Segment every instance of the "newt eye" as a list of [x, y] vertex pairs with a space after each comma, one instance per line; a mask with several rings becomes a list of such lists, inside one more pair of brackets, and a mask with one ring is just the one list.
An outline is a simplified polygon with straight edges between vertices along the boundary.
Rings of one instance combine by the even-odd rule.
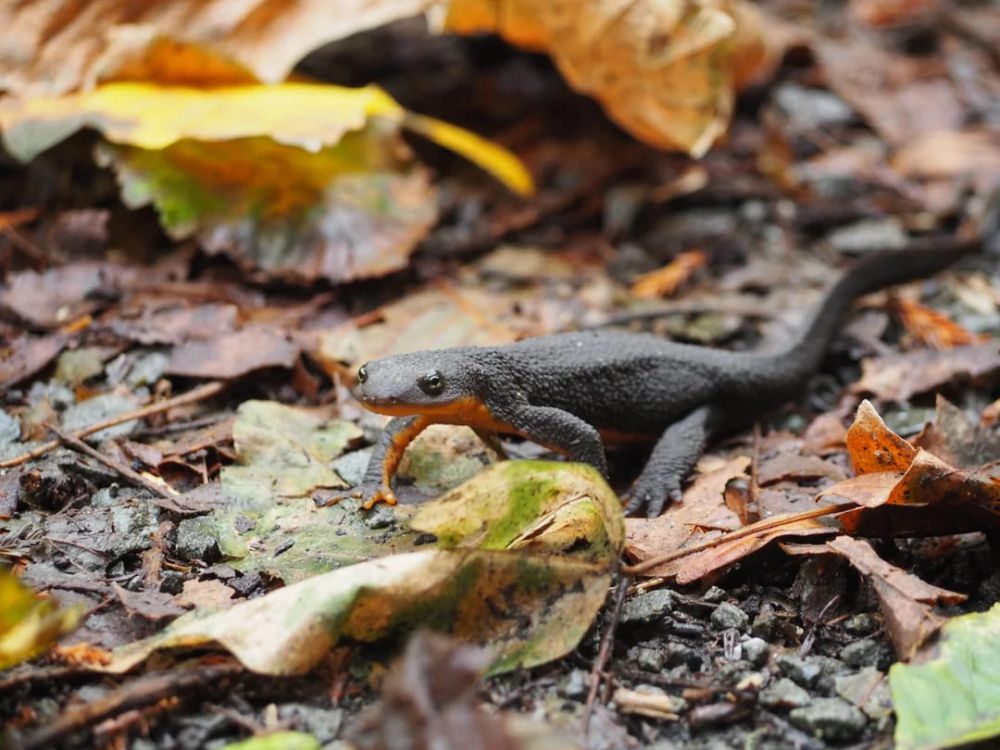
[[362, 365], [359, 369], [357, 374], [358, 382], [363, 384], [367, 381], [368, 377], [366, 366]]
[[436, 371], [432, 371], [418, 379], [418, 385], [422, 391], [429, 395], [436, 396], [443, 392], [445, 385], [444, 379], [440, 372]]

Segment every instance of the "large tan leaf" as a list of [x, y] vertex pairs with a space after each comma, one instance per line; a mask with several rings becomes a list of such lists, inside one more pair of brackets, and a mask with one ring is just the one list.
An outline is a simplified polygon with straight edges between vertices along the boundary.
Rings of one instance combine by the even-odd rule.
[[495, 32], [517, 45], [549, 52], [572, 87], [597, 99], [613, 119], [638, 138], [658, 147], [682, 150], [699, 157], [727, 128], [736, 89], [763, 73], [773, 58], [765, 46], [762, 18], [754, 6], [741, 0], [698, 1], [694, 0], [604, 0], [581, 3], [574, 0], [452, 0], [446, 26], [461, 33]]
[[251, 669], [266, 674], [293, 674], [308, 670], [343, 638], [367, 643], [421, 625], [447, 630], [465, 639], [488, 645], [494, 650], [493, 671], [536, 665], [565, 654], [580, 641], [606, 597], [612, 570], [624, 544], [623, 514], [616, 495], [593, 468], [579, 464], [524, 461], [499, 463], [419, 511], [413, 527], [434, 531], [448, 548], [391, 555], [318, 575], [215, 613], [196, 611], [182, 617], [156, 636], [122, 647], [104, 669], [115, 672], [127, 670], [157, 649], [220, 643]]
[[28, 0], [0, 4], [0, 87], [21, 96], [60, 94], [106, 80], [123, 78], [180, 82], [244, 82], [252, 78], [271, 83], [284, 79], [299, 59], [324, 43], [401, 18], [419, 14], [430, 4], [425, 0], [272, 0], [263, 3], [240, 0], [165, 0], [139, 3], [114, 0]]

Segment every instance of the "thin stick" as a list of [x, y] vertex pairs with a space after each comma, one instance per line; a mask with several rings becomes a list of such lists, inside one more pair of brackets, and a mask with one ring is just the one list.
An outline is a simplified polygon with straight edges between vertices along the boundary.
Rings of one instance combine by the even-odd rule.
[[654, 557], [637, 564], [623, 567], [621, 571], [627, 575], [636, 575], [666, 563], [704, 550], [713, 548], [721, 544], [785, 525], [797, 521], [834, 514], [846, 510], [857, 507], [856, 503], [845, 503], [836, 505], [824, 506], [801, 513], [778, 516], [763, 522], [759, 522], [696, 545]]
[[174, 501], [176, 496], [173, 492], [153, 482], [126, 465], [108, 456], [104, 455], [81, 440], [68, 434], [49, 424], [45, 427], [58, 437], [61, 442], [70, 448], [91, 457], [116, 473], [130, 484], [146, 490], [156, 496], [166, 500]]
[[111, 717], [133, 709], [141, 709], [169, 696], [189, 697], [191, 691], [203, 685], [210, 685], [215, 692], [220, 692], [220, 679], [240, 673], [243, 667], [230, 663], [201, 666], [184, 671], [178, 670], [142, 677], [112, 692], [89, 703], [70, 706], [50, 723], [27, 737], [22, 746], [24, 750], [33, 750], [54, 747], [66, 736]]
[[583, 735], [587, 735], [596, 700], [602, 674], [609, 658], [614, 639], [614, 635], [621, 616], [622, 607], [628, 587], [629, 577], [623, 576], [617, 589], [609, 623], [602, 638], [601, 644], [590, 675], [590, 686], [583, 718]]
[[[108, 428], [130, 421], [143, 418], [167, 411], [172, 408], [206, 399], [220, 392], [225, 384], [219, 381], [211, 381], [173, 398], [144, 406], [132, 411], [109, 418], [67, 434], [72, 437], [79, 439]], [[0, 469], [14, 467], [39, 457], [61, 445], [61, 440], [53, 440], [42, 444], [28, 452], [0, 462]]]

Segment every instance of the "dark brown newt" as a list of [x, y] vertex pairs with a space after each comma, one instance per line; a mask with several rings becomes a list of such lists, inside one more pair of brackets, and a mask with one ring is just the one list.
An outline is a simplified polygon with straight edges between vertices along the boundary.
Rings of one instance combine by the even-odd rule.
[[531, 338], [498, 347], [462, 347], [402, 354], [367, 363], [358, 371], [358, 394], [366, 409], [393, 416], [375, 449], [363, 481], [353, 494], [364, 499], [366, 508], [379, 501], [395, 502], [391, 481], [407, 445], [430, 423], [466, 424], [482, 433], [517, 434], [608, 473], [602, 435], [650, 440], [656, 442], [646, 466], [627, 494], [629, 512], [643, 508], [651, 517], [659, 514], [668, 501], [680, 498], [683, 481], [700, 456], [710, 436], [745, 425], [797, 395], [818, 366], [845, 313], [856, 297], [882, 288], [936, 273], [978, 245], [937, 239], [900, 251], [869, 254], [853, 266], [829, 289], [807, 323], [788, 345], [775, 353], [735, 352], [671, 342], [650, 334], [601, 329]]

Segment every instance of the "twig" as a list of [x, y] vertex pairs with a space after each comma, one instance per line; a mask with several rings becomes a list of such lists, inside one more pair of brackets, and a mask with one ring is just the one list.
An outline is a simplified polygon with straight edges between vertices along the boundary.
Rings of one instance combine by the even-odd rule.
[[198, 667], [187, 671], [177, 670], [138, 679], [101, 698], [86, 704], [70, 706], [51, 723], [27, 737], [22, 746], [23, 750], [31, 750], [54, 747], [66, 736], [111, 716], [150, 705], [166, 697], [174, 695], [184, 695], [191, 689], [203, 684], [211, 684], [217, 687], [220, 679], [241, 672], [242, 666], [231, 663]]
[[171, 490], [167, 489], [148, 479], [124, 464], [110, 457], [104, 455], [81, 440], [63, 432], [49, 423], [45, 427], [54, 434], [68, 447], [92, 458], [116, 473], [132, 485], [147, 490], [160, 500], [156, 504], [174, 512], [189, 513], [192, 509], [177, 502], [177, 495]]
[[637, 564], [623, 567], [621, 572], [630, 576], [640, 574], [666, 563], [732, 541], [764, 531], [802, 520], [830, 515], [857, 507], [856, 503], [844, 503], [828, 506], [824, 506], [800, 513], [777, 516], [764, 522], [759, 522], [712, 539], [705, 542], [654, 557]]
[[623, 576], [617, 588], [609, 622], [602, 639], [599, 650], [590, 675], [590, 686], [583, 716], [583, 725], [582, 729], [584, 736], [588, 735], [590, 723], [600, 684], [601, 676], [610, 655], [616, 629], [621, 616], [622, 607], [628, 589], [629, 577]]
[[[75, 438], [82, 438], [105, 429], [127, 422], [158, 414], [175, 407], [203, 400], [220, 392], [225, 384], [219, 381], [211, 381], [173, 398], [141, 407], [137, 409], [93, 424], [67, 434]], [[41, 456], [61, 445], [62, 440], [53, 440], [42, 444], [23, 454], [0, 462], [0, 469], [14, 467]]]

